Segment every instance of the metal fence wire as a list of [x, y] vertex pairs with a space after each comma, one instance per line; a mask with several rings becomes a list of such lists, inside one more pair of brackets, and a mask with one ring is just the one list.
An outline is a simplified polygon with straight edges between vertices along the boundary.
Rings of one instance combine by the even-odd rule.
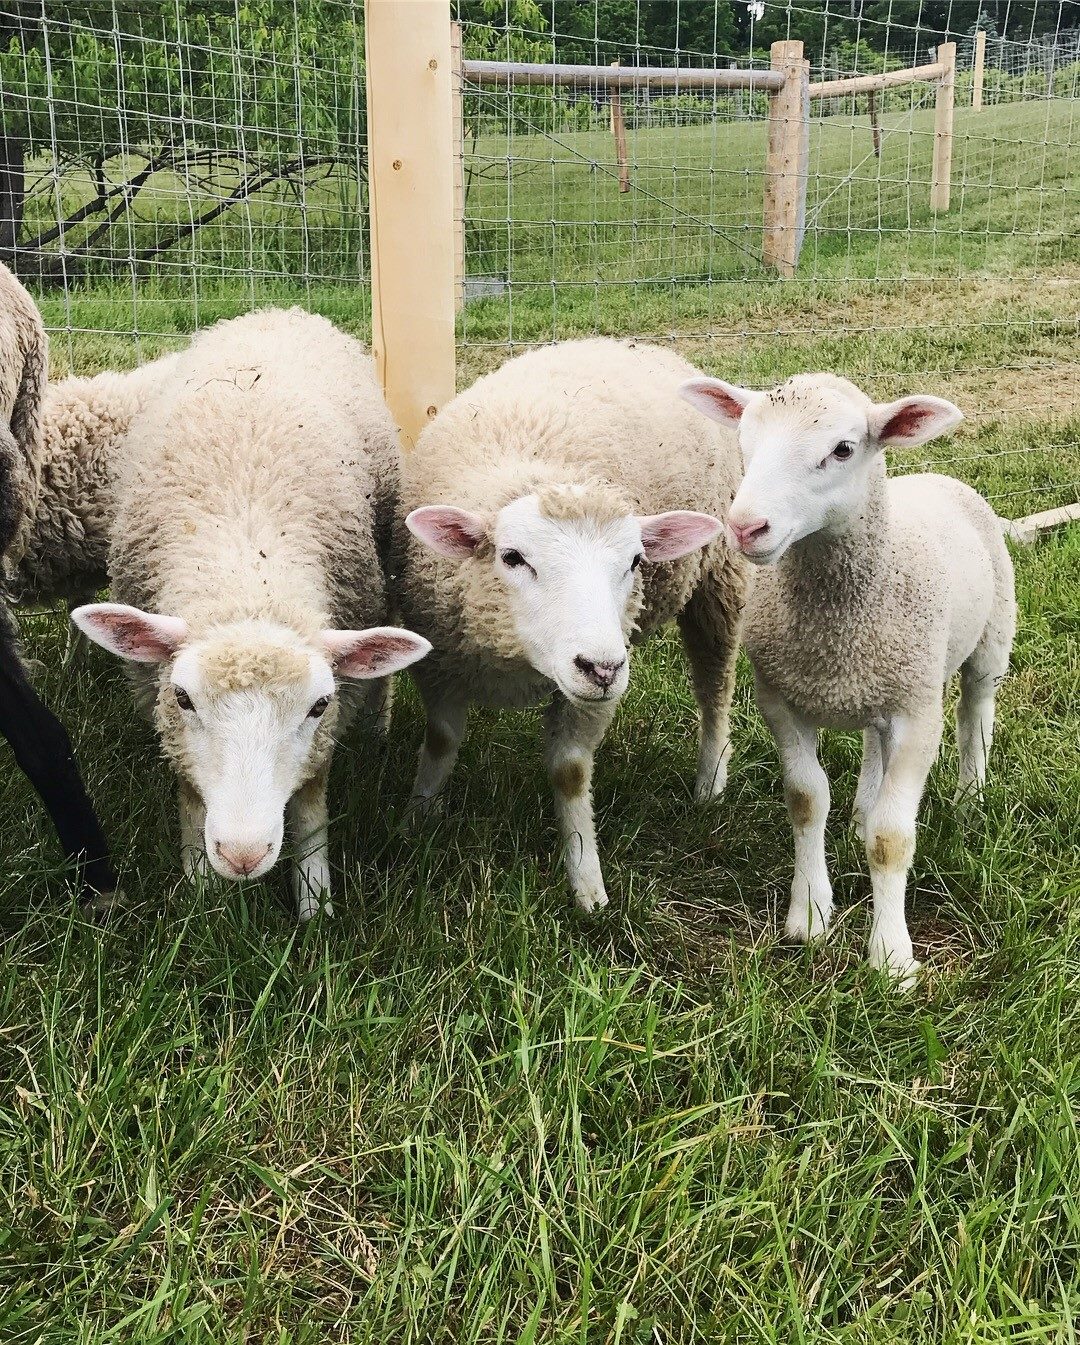
[[[961, 402], [977, 433], [930, 459], [982, 485], [1004, 514], [1017, 515], [1077, 499], [1079, 206], [1075, 125], [1080, 69], [1080, 12], [1064, 0], [985, 0], [982, 6], [937, 0], [457, 0], [465, 74], [458, 83], [463, 211], [458, 384], [529, 345], [596, 332], [671, 341], [707, 370], [760, 386], [807, 367], [832, 367], [884, 397], [920, 386]], [[168, 0], [162, 4], [0, 0], [0, 253], [35, 291], [53, 336], [54, 374], [129, 366], [180, 342], [205, 323], [270, 302], [301, 302], [366, 335], [370, 315], [364, 14], [363, 0]], [[770, 95], [763, 86], [703, 89], [696, 82], [489, 82], [469, 76], [475, 62], [768, 72], [773, 41], [801, 41], [812, 85], [933, 64], [946, 43], [956, 47], [949, 209], [933, 209], [936, 84], [923, 80], [812, 100], [801, 253], [791, 279], [764, 263], [762, 236]], [[978, 434], [1005, 423], [993, 439], [994, 471], [983, 471]]]

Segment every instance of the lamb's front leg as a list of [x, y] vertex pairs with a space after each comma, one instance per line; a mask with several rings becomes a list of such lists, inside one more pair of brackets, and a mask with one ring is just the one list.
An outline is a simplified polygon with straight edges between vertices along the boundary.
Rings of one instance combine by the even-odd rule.
[[590, 705], [572, 704], [557, 693], [547, 712], [547, 764], [554, 791], [556, 813], [564, 845], [564, 856], [568, 880], [579, 908], [587, 912], [603, 907], [608, 901], [596, 846], [591, 788], [594, 753], [613, 717], [617, 706], [616, 701], [598, 701]]
[[429, 810], [452, 772], [464, 734], [470, 701], [461, 692], [442, 689], [438, 693], [420, 688], [427, 715], [427, 724], [411, 795], [411, 810], [421, 814]]
[[827, 933], [832, 914], [832, 893], [825, 857], [825, 830], [830, 801], [829, 782], [818, 760], [817, 727], [800, 716], [762, 680], [757, 678], [757, 700], [776, 742], [781, 761], [785, 798], [793, 830], [795, 858], [790, 904], [785, 924], [785, 935], [791, 939], [806, 943], [821, 938]]
[[874, 910], [869, 949], [870, 964], [891, 974], [905, 990], [913, 987], [920, 964], [915, 960], [905, 914], [906, 879], [914, 854], [917, 813], [927, 776], [938, 752], [942, 728], [941, 706], [936, 704], [919, 715], [893, 716], [886, 727], [884, 744], [885, 768], [877, 798], [867, 815], [865, 840], [873, 887]]
[[287, 814], [290, 835], [295, 848], [294, 886], [299, 921], [308, 921], [320, 912], [332, 916], [331, 877], [328, 852], [327, 767], [303, 785], [289, 800]]

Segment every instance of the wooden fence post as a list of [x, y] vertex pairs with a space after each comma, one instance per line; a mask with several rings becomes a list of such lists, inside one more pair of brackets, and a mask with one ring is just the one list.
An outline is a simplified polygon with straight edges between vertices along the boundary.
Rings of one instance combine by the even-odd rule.
[[881, 152], [881, 134], [877, 102], [877, 95], [875, 90], [870, 90], [867, 95], [867, 107], [871, 130], [872, 143], [873, 151], [876, 157], [880, 158]]
[[[610, 92], [611, 129], [614, 138], [619, 177], [619, 193], [629, 192], [630, 186], [628, 167], [627, 145], [620, 89], [617, 85], [612, 85]], [[617, 60], [610, 64], [616, 69], [621, 63]]]
[[972, 100], [972, 111], [980, 111], [983, 106], [984, 71], [985, 59], [986, 31], [980, 28], [976, 34], [975, 41], [973, 71]]
[[461, 23], [454, 21], [451, 26], [451, 82], [453, 153], [455, 309], [459, 312], [464, 305], [465, 293], [465, 169], [464, 161], [465, 145], [463, 93], [462, 40]]
[[933, 212], [947, 212], [950, 204], [955, 81], [956, 43], [949, 42], [938, 45], [936, 58], [944, 68], [937, 87], [933, 155], [933, 164], [930, 207]]
[[771, 49], [771, 68], [784, 73], [785, 83], [778, 92], [770, 93], [765, 174], [763, 260], [765, 265], [774, 267], [785, 277], [793, 276], [796, 268], [803, 240], [809, 158], [809, 61], [803, 58], [803, 43], [783, 41], [773, 43]]
[[399, 427], [404, 448], [412, 448], [423, 426], [455, 393], [454, 155], [451, 77], [450, 5], [447, 0], [365, 0], [365, 19], [372, 302], [372, 348], [389, 407]]

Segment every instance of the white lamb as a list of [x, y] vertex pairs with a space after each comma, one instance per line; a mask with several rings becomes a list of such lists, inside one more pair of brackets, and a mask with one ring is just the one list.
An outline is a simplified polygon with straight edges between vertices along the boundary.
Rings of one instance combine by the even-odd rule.
[[413, 792], [418, 807], [433, 800], [453, 768], [471, 702], [508, 708], [549, 700], [547, 760], [565, 845], [568, 877], [579, 907], [587, 911], [608, 902], [595, 841], [591, 788], [593, 757], [629, 681], [629, 643], [678, 618], [702, 720], [696, 797], [710, 800], [724, 789], [730, 752], [728, 723], [744, 583], [743, 563], [716, 540], [739, 475], [736, 436], [708, 425], [678, 401], [677, 388], [695, 370], [677, 355], [649, 345], [595, 340], [566, 343], [519, 356], [479, 381], [440, 412], [403, 463], [402, 496], [409, 531], [400, 530], [396, 568], [400, 617], [431, 640], [435, 652], [413, 670], [429, 719]]
[[259, 878], [276, 862], [282, 844], [285, 812], [297, 847], [296, 894], [302, 920], [329, 906], [326, 788], [333, 743], [351, 716], [350, 698], [339, 693], [338, 678], [379, 678], [423, 656], [429, 644], [406, 630], [381, 626], [387, 607], [382, 559], [395, 501], [398, 465], [396, 433], [364, 349], [325, 320], [295, 309], [267, 311], [221, 323], [194, 339], [130, 430], [118, 474], [110, 569], [120, 603], [92, 604], [72, 614], [85, 634], [121, 657], [154, 667], [134, 670], [143, 700], [151, 705], [165, 751], [180, 775], [181, 844], [187, 873], [201, 866], [203, 853], [217, 872], [229, 878]]
[[747, 473], [726, 519], [729, 545], [757, 565], [743, 632], [755, 675], [759, 704], [778, 744], [795, 843], [795, 870], [786, 929], [792, 939], [811, 940], [827, 933], [833, 901], [823, 848], [830, 787], [816, 755], [818, 728], [863, 728], [864, 754], [854, 811], [865, 841], [875, 898], [869, 960], [910, 986], [918, 970], [905, 918], [906, 879], [914, 852], [917, 813], [926, 778], [940, 746], [943, 684], [959, 669], [963, 680], [957, 718], [960, 757], [959, 795], [982, 787], [993, 730], [995, 691], [1006, 674], [1015, 627], [1014, 574], [998, 520], [982, 496], [956, 480], [931, 473], [887, 479], [884, 449], [915, 447], [952, 429], [963, 417], [953, 404], [935, 397], [915, 396], [876, 405], [847, 380], [820, 374], [796, 376], [771, 392], [752, 392], [711, 378], [689, 381], [682, 394], [714, 421], [738, 429]]

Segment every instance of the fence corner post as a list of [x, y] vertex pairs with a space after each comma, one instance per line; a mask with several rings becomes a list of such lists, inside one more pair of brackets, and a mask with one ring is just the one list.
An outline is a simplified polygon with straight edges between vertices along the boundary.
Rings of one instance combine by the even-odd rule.
[[937, 60], [944, 68], [938, 83], [936, 98], [932, 178], [930, 207], [933, 212], [947, 212], [950, 205], [952, 151], [955, 87], [956, 43], [948, 42], [939, 45], [936, 52]]
[[765, 265], [775, 267], [784, 278], [795, 274], [803, 241], [809, 162], [809, 61], [803, 58], [803, 43], [793, 41], [782, 41], [771, 44], [771, 69], [785, 75], [781, 90], [769, 94], [768, 135], [765, 170], [763, 260]]
[[983, 106], [983, 98], [986, 34], [985, 29], [979, 29], [976, 34], [975, 41], [973, 69], [972, 100], [972, 111], [980, 111]]
[[372, 309], [372, 350], [387, 402], [401, 433], [403, 448], [411, 449], [425, 424], [455, 394], [455, 354], [454, 147], [452, 121], [450, 0], [416, 0], [406, 5], [393, 0], [365, 0], [365, 20]]

